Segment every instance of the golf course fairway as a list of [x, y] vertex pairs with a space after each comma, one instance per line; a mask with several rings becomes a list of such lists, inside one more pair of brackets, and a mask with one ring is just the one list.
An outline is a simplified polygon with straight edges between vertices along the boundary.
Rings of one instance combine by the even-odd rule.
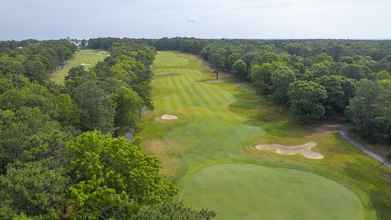
[[[152, 82], [154, 110], [145, 112], [140, 135], [144, 149], [161, 160], [162, 174], [174, 180], [180, 187], [178, 198], [190, 207], [211, 209], [217, 213], [217, 220], [379, 220], [391, 219], [391, 193], [388, 176], [391, 176], [390, 170], [363, 154], [341, 138], [336, 130], [323, 129], [322, 125], [305, 126], [291, 119], [285, 109], [275, 105], [266, 98], [256, 94], [251, 85], [235, 81], [229, 74], [220, 74], [220, 79], [216, 81], [214, 72], [206, 63], [196, 56], [163, 50], [157, 54], [153, 67], [154, 77]], [[307, 143], [317, 143], [313, 150], [323, 155], [322, 159], [309, 159], [300, 154], [290, 155], [283, 155], [270, 151], [259, 151], [254, 147], [259, 144], [278, 144], [286, 146], [299, 146]]]
[[74, 67], [76, 67], [82, 65], [87, 68], [93, 68], [98, 62], [102, 61], [109, 56], [109, 53], [105, 51], [99, 50], [78, 50], [73, 56], [67, 63], [64, 67], [56, 71], [50, 75], [50, 80], [60, 84], [63, 84], [66, 76], [67, 76], [70, 69]]

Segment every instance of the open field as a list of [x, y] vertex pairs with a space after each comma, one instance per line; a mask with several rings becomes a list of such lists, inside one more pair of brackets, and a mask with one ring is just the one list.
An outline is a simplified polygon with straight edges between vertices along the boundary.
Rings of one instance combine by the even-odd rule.
[[108, 55], [110, 54], [104, 51], [96, 50], [81, 50], [76, 52], [72, 58], [68, 62], [64, 67], [55, 72], [50, 75], [50, 79], [55, 82], [61, 84], [64, 80], [70, 69], [77, 66], [81, 65], [85, 65], [85, 67], [89, 68], [95, 66], [98, 62], [103, 61], [106, 57], [110, 56]]
[[[305, 127], [290, 119], [285, 109], [275, 106], [265, 99], [256, 95], [253, 89], [248, 85], [235, 83], [227, 77], [224, 81], [215, 81], [213, 72], [200, 60], [194, 56], [171, 52], [159, 52], [154, 67], [155, 78], [152, 84], [155, 110], [145, 114], [144, 129], [141, 134], [144, 140], [143, 146], [161, 160], [164, 174], [172, 178], [180, 184], [182, 190], [180, 196], [187, 204], [197, 208], [209, 208], [217, 211], [217, 220], [252, 220], [256, 219], [301, 220], [325, 219], [358, 220], [391, 219], [391, 169], [379, 167], [379, 163], [365, 155], [342, 139], [336, 130], [319, 129], [322, 125]], [[258, 151], [255, 146], [261, 144], [276, 144], [288, 146], [302, 145], [311, 142], [318, 144], [312, 150], [318, 152], [325, 157], [321, 160], [312, 160], [299, 155], [282, 155], [267, 151]], [[165, 114], [175, 115], [179, 119], [164, 121], [159, 118]]]

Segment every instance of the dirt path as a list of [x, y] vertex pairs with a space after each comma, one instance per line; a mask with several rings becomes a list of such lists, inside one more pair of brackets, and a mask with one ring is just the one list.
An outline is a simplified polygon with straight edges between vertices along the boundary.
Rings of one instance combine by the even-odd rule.
[[385, 160], [383, 157], [371, 151], [363, 144], [356, 141], [350, 136], [347, 128], [346, 127], [342, 127], [339, 131], [340, 136], [345, 140], [363, 152], [372, 158], [383, 164], [388, 167], [391, 168], [391, 163], [386, 161]]

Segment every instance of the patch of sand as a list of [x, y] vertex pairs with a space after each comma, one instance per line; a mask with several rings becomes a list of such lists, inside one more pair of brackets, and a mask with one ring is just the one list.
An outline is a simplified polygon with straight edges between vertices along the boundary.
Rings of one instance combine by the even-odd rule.
[[161, 116], [161, 120], [177, 120], [178, 118], [178, 117], [174, 115], [165, 114]]
[[254, 147], [258, 150], [263, 151], [273, 151], [279, 154], [284, 155], [290, 155], [301, 154], [305, 157], [309, 159], [323, 159], [324, 157], [323, 155], [317, 152], [312, 151], [312, 147], [313, 149], [318, 144], [314, 142], [310, 142], [305, 144], [296, 146], [288, 146], [277, 144], [269, 144], [257, 145]]

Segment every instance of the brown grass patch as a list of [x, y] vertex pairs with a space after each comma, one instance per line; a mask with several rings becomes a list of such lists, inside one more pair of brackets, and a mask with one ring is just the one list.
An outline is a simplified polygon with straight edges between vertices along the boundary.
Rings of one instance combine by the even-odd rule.
[[153, 154], [161, 163], [162, 167], [161, 174], [166, 176], [173, 177], [177, 176], [183, 170], [185, 165], [183, 163], [182, 159], [182, 155], [185, 150], [184, 146], [172, 141], [158, 140], [151, 140], [143, 144], [146, 152]]

